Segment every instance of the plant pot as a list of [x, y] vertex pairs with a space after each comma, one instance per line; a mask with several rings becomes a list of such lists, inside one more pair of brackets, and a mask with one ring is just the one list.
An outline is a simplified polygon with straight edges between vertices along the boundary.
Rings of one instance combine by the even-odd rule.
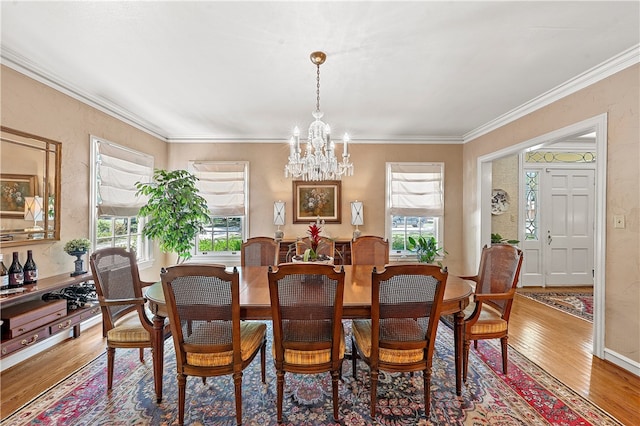
[[84, 270], [82, 256], [83, 256], [88, 252], [85, 250], [83, 251], [68, 252], [68, 254], [72, 256], [76, 256], [76, 260], [74, 262], [75, 266], [75, 270], [69, 275], [74, 276], [82, 275], [88, 272]]

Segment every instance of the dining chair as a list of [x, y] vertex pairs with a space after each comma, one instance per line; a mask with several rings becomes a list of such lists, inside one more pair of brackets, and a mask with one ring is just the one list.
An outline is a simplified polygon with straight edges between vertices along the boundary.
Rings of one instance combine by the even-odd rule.
[[253, 360], [259, 351], [261, 355], [261, 364], [262, 382], [265, 383], [265, 366], [266, 326], [263, 322], [240, 321], [239, 286], [239, 271], [234, 267], [233, 272], [226, 272], [224, 265], [182, 264], [166, 268], [161, 274], [162, 285], [175, 347], [178, 389], [179, 425], [184, 424], [184, 417], [186, 393], [186, 381], [188, 376], [207, 377], [226, 375], [233, 375], [235, 393], [236, 423], [242, 424], [242, 379], [243, 371]]
[[381, 266], [389, 263], [389, 245], [388, 240], [378, 236], [361, 236], [351, 242], [351, 264], [356, 265], [377, 265]]
[[[116, 348], [139, 348], [140, 354], [140, 361], [144, 362], [144, 348], [153, 348], [154, 338], [153, 324], [151, 320], [151, 313], [145, 309], [145, 300], [142, 293], [143, 288], [154, 283], [140, 280], [135, 251], [117, 247], [96, 250], [90, 256], [90, 264], [102, 313], [103, 325], [103, 334], [107, 339], [107, 391], [112, 390], [115, 354]], [[166, 321], [163, 338], [167, 337], [170, 333], [169, 325]], [[156, 377], [154, 368], [154, 381], [162, 380], [162, 377]], [[154, 367], [157, 362], [154, 356], [153, 361]]]
[[241, 266], [265, 266], [276, 265], [278, 264], [279, 250], [279, 242], [270, 237], [255, 237], [249, 238], [241, 244]]
[[371, 319], [354, 319], [352, 323], [352, 368], [354, 379], [356, 375], [357, 358], [363, 359], [370, 369], [370, 380], [371, 418], [375, 419], [379, 370], [394, 372], [423, 372], [425, 415], [429, 418], [430, 406], [430, 391], [432, 360], [437, 330], [448, 273], [436, 265], [426, 264], [387, 265], [380, 273], [374, 266], [372, 274], [371, 301]]
[[[318, 246], [317, 254], [321, 255], [325, 255], [335, 259], [335, 242], [331, 239], [326, 237], [322, 237]], [[303, 255], [306, 249], [311, 248], [311, 243], [309, 237], [305, 237], [303, 238], [299, 238], [296, 242], [296, 255], [301, 256]]]
[[298, 264], [282, 264], [275, 270], [269, 266], [268, 276], [273, 325], [273, 344], [272, 349], [277, 377], [277, 422], [282, 423], [284, 378], [286, 372], [302, 374], [313, 374], [330, 372], [332, 381], [333, 411], [334, 420], [338, 422], [338, 381], [341, 376], [341, 369], [345, 351], [345, 341], [342, 320], [342, 310], [345, 273], [343, 267], [337, 272], [332, 265], [320, 264]]
[[467, 375], [470, 343], [473, 339], [476, 350], [478, 340], [499, 338], [501, 342], [503, 374], [507, 375], [508, 345], [508, 325], [510, 313], [523, 260], [523, 251], [511, 244], [493, 244], [489, 246], [485, 246], [482, 251], [478, 274], [473, 276], [465, 276], [460, 278], [475, 281], [476, 287], [470, 304], [465, 310], [464, 329], [463, 380], [466, 381]]

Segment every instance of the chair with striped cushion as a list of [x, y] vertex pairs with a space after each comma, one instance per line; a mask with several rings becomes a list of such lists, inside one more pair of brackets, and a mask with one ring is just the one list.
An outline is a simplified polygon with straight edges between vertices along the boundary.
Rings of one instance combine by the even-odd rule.
[[242, 379], [243, 371], [260, 351], [261, 361], [262, 382], [265, 383], [265, 364], [266, 326], [263, 322], [240, 321], [239, 286], [239, 272], [235, 267], [232, 272], [227, 272], [223, 265], [182, 264], [170, 267], [162, 272], [162, 283], [176, 354], [178, 392], [179, 424], [184, 424], [186, 384], [187, 376], [206, 377], [225, 375], [233, 375], [235, 391], [236, 418], [237, 424], [242, 424]]
[[333, 419], [338, 422], [338, 383], [345, 351], [344, 331], [342, 323], [342, 309], [345, 273], [343, 266], [339, 272], [334, 269], [333, 265], [296, 263], [298, 264], [280, 264], [275, 272], [270, 266], [268, 275], [273, 324], [273, 354], [277, 375], [277, 422], [282, 423], [284, 377], [286, 372], [304, 374], [331, 373], [333, 397]]
[[[142, 294], [142, 288], [154, 283], [140, 281], [135, 252], [120, 248], [107, 248], [94, 251], [90, 257], [90, 264], [102, 313], [103, 323], [103, 333], [107, 338], [107, 391], [112, 389], [115, 354], [116, 348], [140, 348], [140, 361], [143, 362], [143, 348], [152, 348], [154, 335], [150, 312], [145, 309], [145, 300]], [[169, 335], [169, 326], [167, 322], [165, 329], [164, 338]], [[154, 375], [154, 381], [163, 379]], [[158, 362], [154, 357], [153, 362]]]
[[474, 347], [477, 348], [477, 340], [500, 338], [501, 342], [503, 371], [507, 375], [508, 345], [508, 322], [523, 259], [523, 251], [516, 247], [508, 244], [493, 244], [489, 246], [485, 246], [482, 251], [478, 275], [461, 277], [462, 278], [475, 281], [476, 285], [473, 301], [465, 310], [464, 331], [463, 378], [466, 382], [470, 341], [474, 340]]
[[444, 292], [448, 274], [438, 266], [429, 264], [388, 265], [383, 271], [377, 272], [375, 266], [372, 273], [372, 292], [371, 319], [361, 320], [353, 320], [352, 350], [353, 374], [355, 378], [357, 358], [363, 359], [370, 367], [371, 395], [371, 418], [375, 419], [379, 370], [394, 372], [423, 372], [425, 413], [428, 419], [430, 410], [430, 388], [432, 359]]

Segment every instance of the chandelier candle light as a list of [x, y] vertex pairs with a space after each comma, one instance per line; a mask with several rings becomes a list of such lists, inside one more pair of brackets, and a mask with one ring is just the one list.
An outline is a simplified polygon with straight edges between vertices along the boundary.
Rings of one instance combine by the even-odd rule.
[[353, 176], [353, 165], [349, 160], [348, 146], [349, 136], [345, 133], [343, 140], [343, 147], [342, 162], [338, 163], [335, 153], [335, 144], [331, 139], [330, 132], [330, 126], [322, 121], [323, 114], [320, 110], [320, 65], [326, 61], [326, 53], [317, 51], [310, 54], [311, 62], [317, 66], [317, 82], [316, 111], [312, 113], [314, 119], [309, 128], [305, 155], [301, 156], [300, 137], [300, 130], [296, 126], [290, 141], [290, 153], [288, 159], [288, 163], [285, 167], [285, 176], [308, 181], [340, 180], [343, 175], [348, 176]]

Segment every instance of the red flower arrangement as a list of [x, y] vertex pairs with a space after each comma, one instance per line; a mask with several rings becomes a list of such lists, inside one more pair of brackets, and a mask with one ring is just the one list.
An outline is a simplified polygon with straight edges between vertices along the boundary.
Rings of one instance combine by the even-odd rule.
[[321, 238], [320, 234], [322, 230], [323, 229], [316, 224], [317, 223], [312, 223], [309, 227], [309, 228], [307, 232], [310, 238], [311, 248], [315, 256], [316, 254], [317, 256], [317, 251]]

